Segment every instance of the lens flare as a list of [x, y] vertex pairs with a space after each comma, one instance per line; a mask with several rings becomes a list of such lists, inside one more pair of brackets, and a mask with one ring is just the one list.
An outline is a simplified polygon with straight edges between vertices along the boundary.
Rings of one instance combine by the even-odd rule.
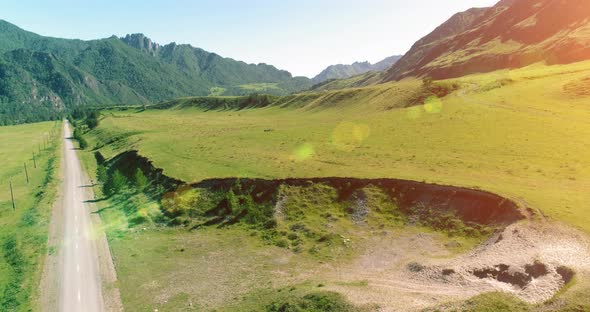
[[335, 128], [332, 134], [332, 144], [340, 150], [345, 151], [351, 151], [361, 146], [362, 143], [369, 137], [370, 133], [370, 129], [368, 125], [364, 124], [358, 124], [350, 122], [342, 122]]
[[315, 151], [313, 145], [309, 143], [304, 143], [296, 148], [290, 158], [292, 160], [299, 162], [307, 160], [311, 158], [312, 158], [315, 153]]
[[425, 111], [430, 114], [434, 114], [442, 112], [443, 104], [441, 100], [441, 99], [435, 96], [430, 96], [432, 97], [427, 98], [423, 106]]
[[419, 119], [422, 115], [422, 107], [418, 106], [414, 106], [407, 109], [407, 113], [406, 114], [408, 118], [412, 120]]

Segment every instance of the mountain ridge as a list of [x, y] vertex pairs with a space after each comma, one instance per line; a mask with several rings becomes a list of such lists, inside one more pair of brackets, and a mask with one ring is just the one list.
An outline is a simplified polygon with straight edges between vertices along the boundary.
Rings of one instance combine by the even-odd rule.
[[283, 95], [310, 88], [312, 82], [306, 77], [294, 77], [287, 71], [265, 64], [250, 64], [221, 56], [189, 45], [172, 43], [161, 45], [142, 34], [130, 34], [121, 38], [114, 36], [108, 38], [92, 40], [65, 39], [42, 36], [25, 30], [4, 20], [0, 20], [0, 125], [44, 120], [58, 118], [62, 111], [85, 105], [143, 104], [157, 102], [177, 97], [210, 95], [214, 92], [218, 95], [243, 95], [253, 93], [264, 93]]
[[330, 65], [312, 79], [313, 84], [315, 85], [334, 79], [344, 79], [374, 71], [385, 71], [399, 60], [403, 56], [399, 55], [393, 55], [373, 64], [367, 61], [361, 62], [355, 62], [351, 64], [340, 64]]

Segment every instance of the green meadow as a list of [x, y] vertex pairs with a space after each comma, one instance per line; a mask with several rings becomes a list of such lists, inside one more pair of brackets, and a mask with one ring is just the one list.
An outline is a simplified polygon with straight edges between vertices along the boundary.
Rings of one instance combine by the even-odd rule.
[[[589, 91], [590, 61], [566, 66], [534, 65], [523, 69], [468, 76], [458, 79], [434, 82], [411, 80], [359, 88], [303, 93], [284, 97], [224, 98], [185, 98], [155, 106], [146, 110], [134, 107], [103, 111], [99, 126], [85, 134], [90, 147], [80, 154], [89, 174], [96, 173], [95, 151], [99, 152], [108, 159], [128, 150], [137, 150], [167, 175], [190, 183], [212, 178], [235, 177], [262, 178], [317, 177], [398, 178], [483, 189], [503, 195], [530, 206], [541, 214], [589, 232], [587, 203], [590, 199], [590, 123]], [[288, 227], [279, 224], [286, 234], [284, 241], [269, 245], [262, 240], [264, 233], [241, 225], [228, 228], [206, 228], [195, 232], [148, 223], [134, 227], [127, 212], [134, 211], [157, 219], [161, 214], [159, 202], [148, 196], [131, 190], [98, 202], [116, 263], [123, 303], [127, 308], [173, 310], [272, 310], [276, 301], [307, 305], [305, 295], [333, 296], [323, 286], [370, 291], [365, 280], [347, 282], [346, 286], [326, 275], [306, 276], [319, 265], [345, 265], [368, 248], [384, 248], [379, 227], [362, 230], [343, 221], [330, 230], [364, 246], [352, 248], [339, 244], [320, 250], [320, 254], [300, 253], [288, 238], [292, 235]], [[520, 311], [534, 308], [504, 294], [485, 294], [466, 302], [469, 311], [488, 310]], [[384, 228], [401, 236], [423, 231], [442, 244], [457, 244], [461, 248], [445, 251], [452, 255], [473, 247], [479, 240], [450, 237], [421, 228], [406, 228], [388, 220]], [[577, 281], [555, 300], [567, 300], [566, 308], [587, 303], [587, 282]], [[290, 197], [318, 204], [317, 191], [312, 197]], [[313, 229], [317, 218], [307, 214], [305, 224]], [[158, 266], [158, 275], [153, 275], [154, 263]], [[194, 276], [204, 277], [195, 284]], [[285, 278], [276, 279], [277, 274], [285, 274]]]
[[[35, 300], [38, 296], [38, 288], [46, 252], [55, 252], [53, 248], [47, 249], [48, 226], [57, 188], [55, 177], [56, 169], [59, 164], [61, 122], [46, 122], [34, 124], [0, 127], [0, 158], [3, 164], [0, 173], [0, 311], [30, 311], [36, 307]], [[16, 209], [13, 209], [10, 187], [10, 180], [12, 184]], [[29, 179], [28, 184], [25, 171], [25, 162]], [[33, 152], [36, 158], [33, 162]]]
[[590, 179], [590, 124], [589, 92], [590, 62], [563, 66], [545, 66], [540, 64], [517, 70], [470, 76], [434, 84], [459, 87], [450, 94], [440, 98], [429, 94], [421, 81], [410, 80], [361, 88], [303, 94], [273, 99], [274, 103], [264, 108], [244, 109], [205, 109], [187, 99], [180, 100], [169, 109], [139, 111], [131, 110], [104, 111], [100, 126], [86, 135], [91, 147], [97, 149], [108, 158], [133, 148], [149, 159], [167, 175], [188, 182], [194, 182], [209, 178], [236, 177], [282, 178], [289, 177], [327, 177], [400, 178], [484, 189], [524, 202], [552, 218], [564, 221], [590, 232], [588, 208]]

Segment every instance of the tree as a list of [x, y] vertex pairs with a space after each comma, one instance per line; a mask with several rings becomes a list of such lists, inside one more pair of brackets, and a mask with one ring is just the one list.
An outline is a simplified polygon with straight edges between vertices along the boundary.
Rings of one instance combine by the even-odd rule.
[[88, 146], [88, 144], [85, 138], [84, 137], [80, 137], [78, 140], [80, 149], [86, 149]]
[[149, 181], [145, 174], [144, 173], [140, 168], [137, 168], [134, 178], [135, 178], [135, 182], [138, 190], [140, 191], [144, 191], [148, 185]]
[[88, 128], [92, 130], [92, 129], [96, 128], [99, 124], [100, 116], [100, 112], [98, 111], [93, 111], [93, 112], [89, 114], [89, 115], [86, 119], [86, 124]]
[[97, 169], [96, 170], [96, 176], [98, 181], [102, 183], [106, 183], [108, 180], [108, 173], [106, 167], [103, 165], [98, 165]]
[[128, 183], [127, 178], [118, 170], [116, 170], [112, 177], [109, 189], [109, 194], [112, 195], [120, 193], [123, 189], [127, 187]]

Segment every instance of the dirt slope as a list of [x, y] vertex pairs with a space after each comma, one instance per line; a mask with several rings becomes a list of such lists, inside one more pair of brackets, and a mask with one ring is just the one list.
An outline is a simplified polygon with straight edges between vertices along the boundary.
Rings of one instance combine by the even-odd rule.
[[[376, 304], [381, 307], [381, 311], [415, 311], [436, 306], [448, 302], [465, 300], [478, 294], [497, 291], [508, 292], [531, 304], [539, 304], [551, 298], [576, 275], [581, 279], [588, 278], [590, 271], [590, 243], [584, 235], [573, 230], [552, 223], [524, 221], [508, 227], [471, 252], [454, 257], [445, 254], [444, 249], [426, 233], [411, 237], [398, 237], [391, 241], [391, 248], [380, 244], [346, 267], [333, 270], [332, 278], [339, 281], [329, 285], [329, 289], [343, 293], [358, 305]], [[361, 280], [365, 281], [366, 287], [359, 287], [352, 282]], [[387, 237], [379, 239], [387, 242]]]

